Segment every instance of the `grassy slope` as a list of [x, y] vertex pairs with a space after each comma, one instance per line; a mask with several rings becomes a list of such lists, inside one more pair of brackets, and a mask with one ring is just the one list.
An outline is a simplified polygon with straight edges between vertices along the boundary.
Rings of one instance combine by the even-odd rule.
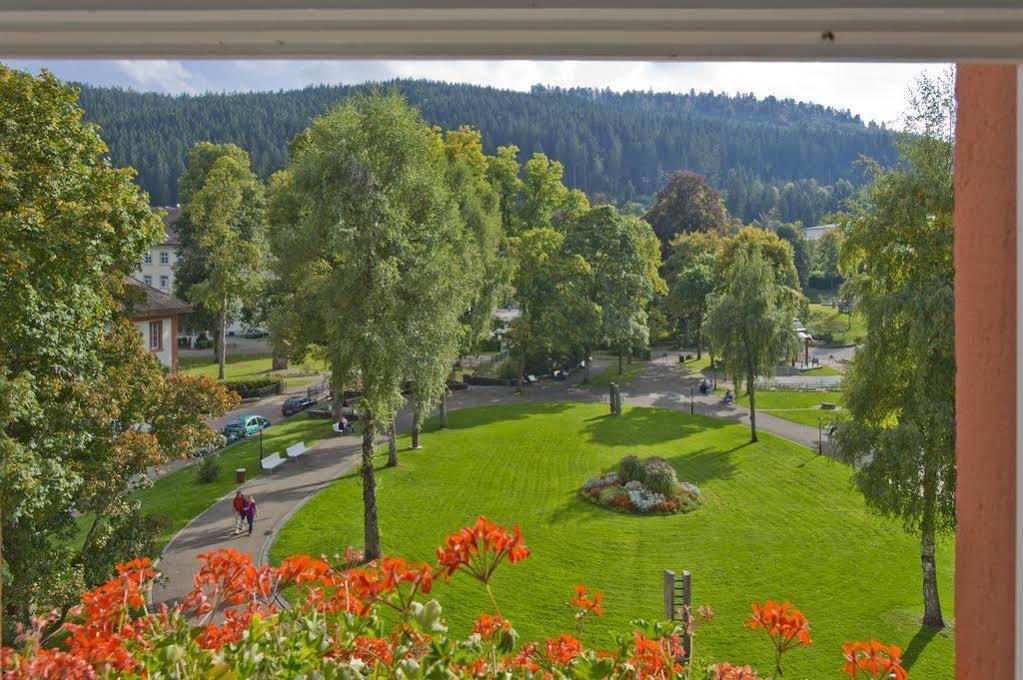
[[[226, 365], [226, 374], [228, 379], [243, 379], [270, 376], [279, 376], [285, 378], [288, 384], [292, 386], [300, 385], [315, 381], [318, 377], [318, 371], [325, 369], [322, 364], [311, 360], [305, 365], [296, 365], [281, 371], [271, 371], [272, 359], [271, 354], [260, 354], [232, 355], [228, 353]], [[218, 366], [211, 356], [199, 356], [181, 357], [178, 363], [183, 372], [192, 375], [204, 375], [211, 378], [216, 378], [218, 374]]]
[[626, 384], [636, 377], [648, 366], [647, 362], [634, 361], [630, 364], [623, 364], [623, 370], [619, 375], [617, 363], [613, 364], [597, 375], [592, 376], [590, 384], [594, 386], [608, 386], [611, 382], [615, 382], [620, 385]]
[[[420, 452], [403, 451], [400, 467], [378, 471], [378, 494], [384, 551], [427, 560], [444, 536], [482, 513], [503, 524], [519, 523], [535, 555], [521, 564], [502, 567], [494, 586], [501, 608], [527, 640], [573, 628], [564, 604], [577, 582], [605, 592], [607, 615], [587, 628], [584, 638], [595, 644], [609, 645], [608, 630], [626, 630], [630, 619], [660, 617], [662, 569], [692, 570], [695, 604], [713, 604], [717, 620], [699, 632], [698, 655], [753, 663], [767, 673], [770, 657], [765, 639], [741, 627], [751, 601], [788, 597], [808, 615], [814, 630], [814, 646], [791, 653], [785, 668], [788, 678], [839, 677], [842, 641], [873, 636], [902, 646], [913, 665], [911, 678], [952, 678], [952, 635], [942, 632], [923, 646], [918, 623], [921, 607], [918, 542], [897, 524], [868, 513], [845, 466], [765, 434], [758, 445], [748, 444], [748, 430], [716, 420], [660, 410], [627, 408], [622, 418], [606, 416], [601, 405], [523, 404], [452, 412], [448, 430], [428, 433]], [[678, 469], [681, 478], [701, 485], [706, 503], [693, 514], [659, 517], [616, 514], [580, 500], [576, 492], [587, 477], [614, 467], [622, 455], [663, 455]], [[305, 506], [285, 528], [273, 548], [274, 560], [293, 553], [334, 554], [349, 544], [362, 544], [361, 488], [355, 475], [340, 480]], [[455, 632], [464, 632], [476, 613], [490, 608], [478, 584], [457, 576], [452, 584], [434, 589]], [[952, 617], [953, 544], [946, 540], [939, 545], [939, 581], [947, 619]]]
[[864, 318], [854, 310], [851, 327], [849, 323], [849, 315], [841, 313], [830, 306], [814, 303], [810, 303], [810, 317], [804, 324], [813, 332], [822, 333], [830, 330], [833, 335], [833, 346], [840, 346], [861, 343], [866, 335], [866, 330]]
[[[825, 402], [841, 404], [842, 396], [841, 392], [803, 392], [779, 390], [775, 391], [764, 391], [758, 390], [756, 394], [757, 410], [775, 416], [813, 427], [818, 427], [818, 417], [823, 417], [825, 424], [840, 416], [842, 410], [820, 410], [820, 403]], [[748, 396], [742, 394], [737, 401], [739, 405], [748, 406]]]

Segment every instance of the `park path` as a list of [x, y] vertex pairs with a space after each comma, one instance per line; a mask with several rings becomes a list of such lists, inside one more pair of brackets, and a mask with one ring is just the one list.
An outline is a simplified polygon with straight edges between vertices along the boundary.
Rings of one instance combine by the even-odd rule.
[[[220, 499], [194, 519], [167, 544], [158, 566], [166, 578], [154, 587], [151, 598], [154, 603], [180, 601], [192, 587], [191, 577], [198, 565], [196, 555], [221, 548], [229, 548], [252, 555], [256, 564], [266, 563], [273, 540], [284, 523], [321, 489], [339, 477], [354, 470], [361, 452], [361, 436], [330, 437], [314, 444], [304, 456], [258, 476], [242, 485], [243, 492], [255, 496], [258, 510], [252, 535], [233, 536], [232, 493]], [[719, 397], [699, 395], [697, 388], [701, 378], [698, 373], [688, 373], [679, 367], [676, 353], [670, 353], [654, 360], [628, 384], [622, 387], [623, 400], [628, 405], [690, 411], [690, 386], [694, 390], [693, 407], [696, 413], [748, 425], [748, 415], [744, 409], [722, 405]], [[536, 402], [607, 402], [607, 389], [578, 385], [583, 374], [577, 373], [565, 381], [545, 381], [529, 387], [517, 394], [513, 388], [475, 386], [452, 393], [447, 401], [449, 411], [480, 406]], [[758, 425], [762, 430], [812, 448], [817, 446], [817, 430], [765, 414], [758, 414]], [[398, 430], [406, 433], [411, 427], [411, 410], [406, 408], [399, 413]], [[612, 364], [610, 360], [595, 360], [593, 368], [594, 376]]]

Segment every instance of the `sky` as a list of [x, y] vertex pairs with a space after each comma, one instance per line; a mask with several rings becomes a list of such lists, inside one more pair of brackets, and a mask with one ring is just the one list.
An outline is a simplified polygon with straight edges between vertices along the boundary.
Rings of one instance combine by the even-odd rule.
[[12, 67], [35, 71], [44, 66], [63, 79], [92, 84], [175, 94], [186, 93], [256, 91], [294, 89], [314, 84], [351, 84], [400, 78], [423, 78], [527, 91], [534, 84], [607, 88], [614, 90], [697, 91], [744, 93], [809, 101], [853, 112], [866, 120], [899, 127], [908, 87], [923, 73], [940, 71], [944, 65], [886, 64], [694, 62], [498, 61], [274, 61], [258, 60], [189, 61], [185, 60], [27, 61], [4, 61]]

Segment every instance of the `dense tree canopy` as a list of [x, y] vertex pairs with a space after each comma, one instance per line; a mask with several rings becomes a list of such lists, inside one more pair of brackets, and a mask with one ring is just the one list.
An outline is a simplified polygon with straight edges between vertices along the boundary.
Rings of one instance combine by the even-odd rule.
[[[408, 379], [416, 385], [414, 399], [427, 403], [439, 397], [458, 350], [463, 331], [461, 320], [478, 292], [465, 279], [466, 261], [479, 256], [475, 235], [454, 197], [444, 139], [396, 94], [355, 99], [317, 119], [294, 148], [287, 175], [274, 187], [274, 217], [294, 221], [274, 226], [290, 233], [275, 240], [277, 273], [294, 294], [295, 321], [313, 332], [330, 362], [338, 392], [341, 380], [358, 379], [361, 391], [358, 409], [363, 431], [362, 477], [363, 481], [366, 555], [380, 556], [373, 464], [374, 432], [389, 426], [402, 402], [401, 386]], [[453, 153], [465, 162], [473, 163], [471, 149]]]
[[84, 122], [73, 90], [46, 74], [36, 78], [0, 67], [0, 274], [0, 506], [3, 534], [3, 611], [24, 624], [33, 612], [64, 611], [85, 587], [102, 582], [115, 562], [151, 552], [160, 526], [133, 503], [128, 488], [149, 467], [209, 443], [215, 435], [204, 424], [234, 403], [227, 392], [207, 379], [167, 376], [156, 358], [144, 349], [136, 327], [123, 318], [135, 300], [124, 280], [137, 267], [144, 251], [163, 236], [162, 223], [133, 181], [132, 170], [112, 168], [95, 127]]
[[[527, 92], [424, 81], [394, 81], [384, 85], [396, 88], [433, 123], [450, 130], [467, 123], [483, 133], [486, 153], [494, 154], [499, 146], [518, 145], [524, 159], [539, 151], [564, 164], [564, 184], [590, 194], [604, 193], [622, 205], [635, 199], [648, 204], [668, 173], [684, 168], [702, 175], [724, 194], [727, 210], [746, 222], [775, 207], [783, 220], [814, 224], [834, 210], [863, 178], [853, 164], [862, 154], [890, 164], [896, 157], [892, 133], [845, 112], [791, 100], [708, 93], [617, 92], [539, 87]], [[380, 85], [318, 86], [287, 92], [171, 96], [101, 88], [83, 87], [82, 100], [88, 116], [102, 126], [116, 163], [139, 168], [141, 183], [157, 205], [180, 203], [175, 187], [177, 177], [185, 172], [188, 150], [198, 141], [232, 142], [251, 152], [255, 171], [264, 179], [286, 164], [289, 141], [314, 119], [351, 95]]]
[[651, 207], [644, 217], [665, 246], [679, 234], [710, 231], [725, 232], [729, 226], [729, 221], [721, 195], [703, 176], [687, 171], [678, 171], [668, 176], [665, 184], [658, 192]]

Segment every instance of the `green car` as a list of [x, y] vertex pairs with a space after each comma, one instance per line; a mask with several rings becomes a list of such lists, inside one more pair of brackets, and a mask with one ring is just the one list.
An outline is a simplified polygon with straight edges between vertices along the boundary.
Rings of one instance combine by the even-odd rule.
[[262, 430], [268, 428], [271, 424], [269, 420], [261, 416], [255, 415], [247, 415], [234, 418], [228, 422], [224, 429], [223, 433], [228, 442], [245, 438], [258, 433]]

